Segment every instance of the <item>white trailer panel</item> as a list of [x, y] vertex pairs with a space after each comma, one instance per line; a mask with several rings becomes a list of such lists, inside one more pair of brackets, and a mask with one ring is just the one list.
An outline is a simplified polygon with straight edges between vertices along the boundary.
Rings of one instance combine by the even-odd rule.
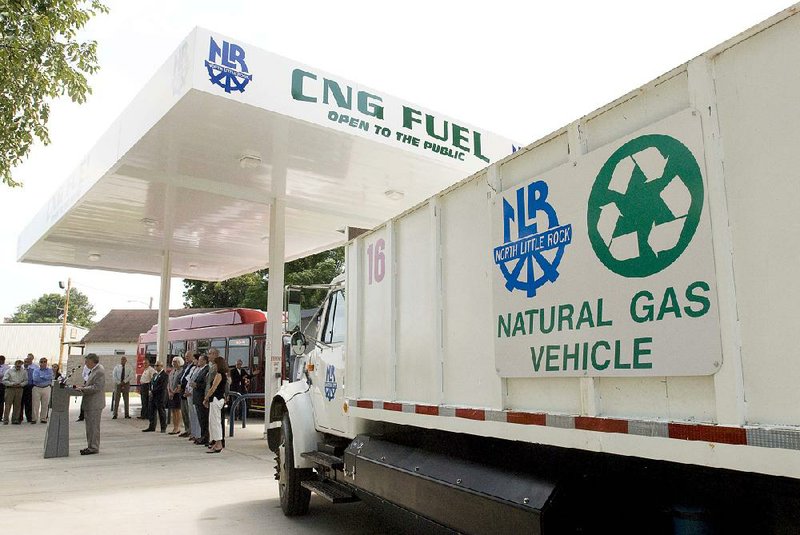
[[[395, 245], [393, 252], [395, 277], [387, 283], [394, 283], [396, 319], [395, 331], [410, 334], [394, 338], [396, 359], [396, 398], [401, 399], [415, 399], [423, 403], [438, 404], [440, 388], [435, 379], [438, 375], [437, 370], [440, 366], [434, 334], [435, 318], [434, 296], [436, 277], [431, 275], [433, 271], [433, 244], [435, 233], [432, 229], [431, 220], [432, 206], [426, 204], [398, 222], [394, 227], [395, 235], [392, 240]], [[420, 381], [420, 377], [430, 378]]]
[[491, 317], [490, 310], [484, 306], [491, 298], [487, 275], [488, 258], [479, 245], [489, 240], [489, 230], [483, 217], [487, 209], [485, 180], [469, 182], [445, 192], [439, 199], [442, 223], [440, 260], [441, 264], [443, 345], [443, 380], [444, 404], [457, 406], [475, 404], [479, 406], [498, 407], [502, 406], [502, 384], [497, 381], [492, 354], [491, 338], [480, 334]]
[[799, 107], [797, 100], [800, 78], [796, 63], [800, 57], [800, 17], [794, 14], [718, 55], [713, 63], [721, 143], [724, 154], [724, 169], [732, 249], [732, 268], [735, 285], [736, 310], [740, 321], [740, 349], [748, 423], [800, 425], [800, 367], [795, 365], [798, 359], [797, 328], [797, 304], [800, 300], [800, 285], [797, 281], [800, 239], [800, 223], [796, 214], [800, 197]]
[[391, 242], [387, 225], [371, 233], [371, 241], [359, 241], [360, 255], [359, 266], [352, 275], [358, 277], [360, 284], [358, 292], [362, 305], [361, 311], [369, 311], [361, 314], [361, 324], [357, 336], [359, 342], [361, 395], [368, 397], [380, 397], [391, 391], [393, 399], [396, 386], [394, 376], [394, 355], [392, 342], [394, 317], [392, 290], [389, 281], [393, 279], [392, 264], [385, 261]]

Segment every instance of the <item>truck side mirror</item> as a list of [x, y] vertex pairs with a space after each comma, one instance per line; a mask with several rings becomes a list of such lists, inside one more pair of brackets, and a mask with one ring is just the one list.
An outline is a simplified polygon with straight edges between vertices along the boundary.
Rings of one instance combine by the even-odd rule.
[[292, 333], [291, 340], [291, 350], [293, 355], [298, 356], [305, 354], [308, 346], [307, 340], [303, 333], [299, 331]]
[[294, 288], [286, 288], [287, 319], [286, 332], [290, 332], [295, 330], [299, 330], [301, 326], [301, 293], [300, 289]]

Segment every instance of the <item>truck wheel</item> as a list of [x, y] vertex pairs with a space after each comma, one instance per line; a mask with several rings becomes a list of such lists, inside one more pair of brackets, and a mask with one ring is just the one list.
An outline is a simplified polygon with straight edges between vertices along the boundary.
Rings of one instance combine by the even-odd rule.
[[302, 481], [311, 478], [312, 469], [299, 469], [294, 467], [294, 456], [292, 432], [288, 411], [283, 416], [281, 430], [281, 439], [278, 450], [279, 494], [282, 511], [287, 516], [299, 516], [308, 513], [310, 498], [310, 491], [301, 486]]

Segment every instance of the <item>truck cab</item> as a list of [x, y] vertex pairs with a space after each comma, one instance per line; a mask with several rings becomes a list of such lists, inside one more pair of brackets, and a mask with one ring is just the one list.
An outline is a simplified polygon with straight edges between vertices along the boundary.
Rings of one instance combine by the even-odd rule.
[[315, 345], [306, 355], [306, 365], [310, 386], [315, 425], [319, 431], [336, 435], [346, 434], [347, 428], [347, 407], [344, 393], [345, 389], [344, 379], [345, 363], [345, 340], [347, 329], [346, 295], [343, 274], [332, 281], [330, 291], [325, 300], [318, 321], [317, 338]]

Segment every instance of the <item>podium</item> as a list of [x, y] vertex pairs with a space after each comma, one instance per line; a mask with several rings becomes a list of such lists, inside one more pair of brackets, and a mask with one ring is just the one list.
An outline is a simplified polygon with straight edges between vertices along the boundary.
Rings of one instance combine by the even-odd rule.
[[80, 394], [68, 387], [64, 387], [57, 383], [52, 387], [51, 398], [51, 404], [52, 408], [45, 435], [44, 452], [44, 458], [63, 457], [69, 456], [69, 403], [71, 395]]

